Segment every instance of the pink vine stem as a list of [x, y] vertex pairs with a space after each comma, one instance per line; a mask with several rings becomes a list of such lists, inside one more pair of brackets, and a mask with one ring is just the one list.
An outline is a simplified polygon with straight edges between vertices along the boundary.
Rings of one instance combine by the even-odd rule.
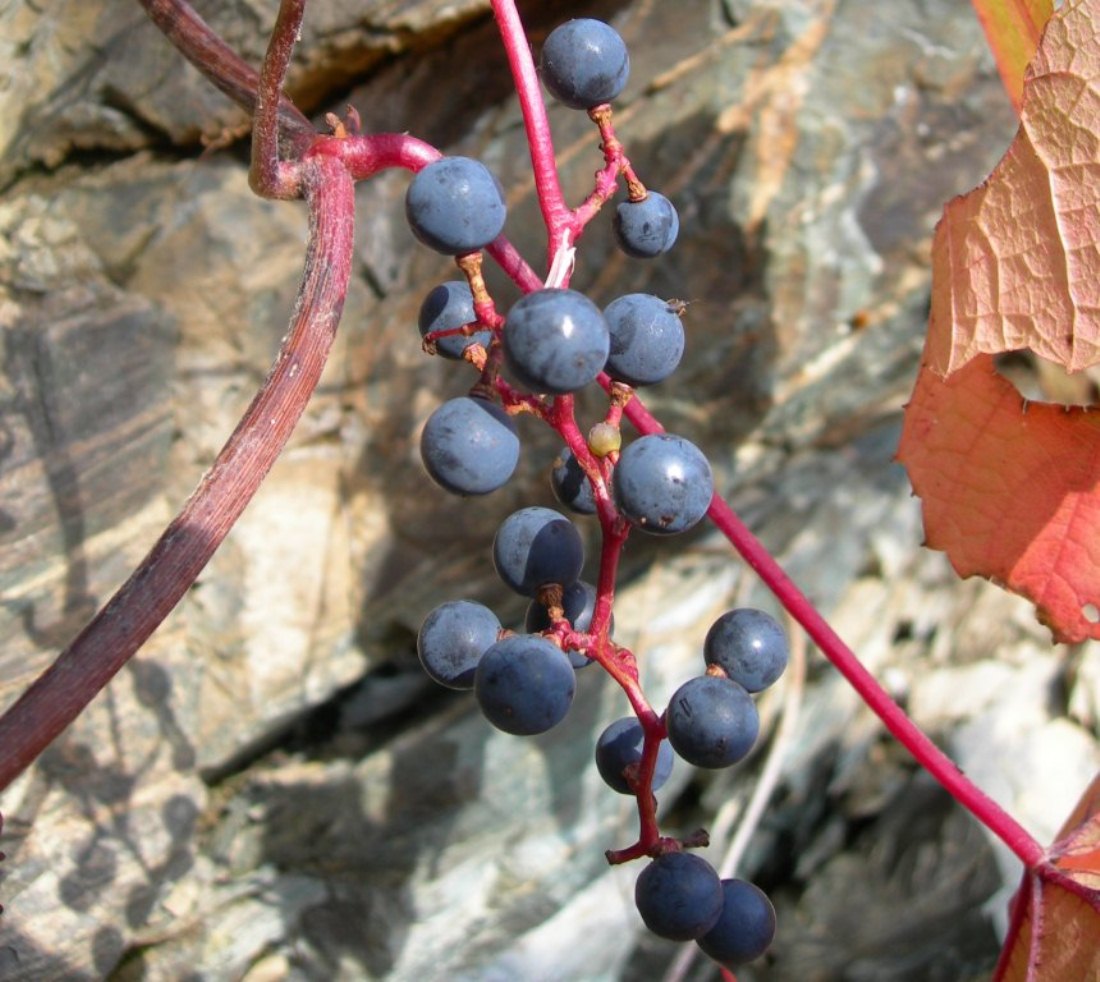
[[[1001, 839], [1026, 866], [1033, 869], [1043, 862], [1046, 851], [1017, 821], [968, 779], [891, 698], [724, 500], [715, 495], [707, 515], [740, 555], [759, 576], [888, 729], [929, 773], [982, 824]], [[549, 125], [530, 51], [513, 0], [493, 0], [493, 7], [502, 32], [522, 108], [539, 195], [550, 194], [550, 203], [542, 205], [552, 243], [570, 226], [572, 213], [562, 214], [558, 204], [560, 192]], [[665, 431], [636, 395], [627, 403], [624, 413], [642, 435]], [[608, 377], [601, 376], [601, 385], [610, 390]]]
[[572, 223], [572, 217], [561, 190], [547, 114], [527, 37], [514, 2], [510, 0], [492, 0], [492, 7], [506, 52], [521, 108], [531, 157], [537, 196], [550, 239], [549, 251], [552, 260], [560, 245], [567, 247], [569, 243], [561, 238]]
[[757, 573], [788, 612], [792, 615], [890, 732], [951, 795], [1009, 847], [1027, 867], [1034, 867], [1043, 860], [1046, 851], [1018, 822], [964, 775], [957, 766], [910, 718], [863, 665], [781, 567], [725, 501], [716, 496], [707, 512], [710, 519], [753, 570]]

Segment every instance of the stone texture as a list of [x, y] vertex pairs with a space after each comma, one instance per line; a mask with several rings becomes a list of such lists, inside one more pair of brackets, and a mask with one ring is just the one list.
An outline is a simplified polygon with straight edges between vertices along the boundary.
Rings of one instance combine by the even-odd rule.
[[[630, 803], [604, 790], [589, 762], [599, 728], [625, 711], [623, 698], [590, 668], [568, 723], [532, 742], [489, 731], [465, 698], [436, 690], [418, 673], [412, 642], [421, 618], [442, 599], [479, 598], [515, 626], [524, 606], [494, 583], [488, 546], [500, 517], [522, 504], [552, 503], [546, 475], [556, 441], [524, 419], [521, 473], [490, 500], [449, 500], [428, 484], [418, 459], [417, 430], [441, 399], [463, 390], [469, 376], [421, 354], [413, 322], [423, 294], [452, 270], [413, 241], [401, 218], [405, 177], [389, 173], [358, 188], [357, 267], [340, 334], [322, 384], [281, 462], [189, 596], [141, 654], [38, 765], [4, 793], [0, 978], [654, 979], [674, 953], [639, 933], [630, 895], [635, 869], [608, 870], [602, 852], [634, 838]], [[1035, 779], [1050, 759], [1067, 800], [1096, 767], [1096, 651], [1054, 651], [1023, 605], [980, 583], [957, 584], [939, 557], [920, 552], [919, 513], [893, 457], [899, 409], [914, 376], [928, 294], [927, 244], [942, 201], [980, 181], [1010, 138], [1014, 125], [967, 5], [770, 0], [652, 3], [524, 4], [534, 43], [568, 15], [612, 17], [630, 46], [634, 71], [616, 118], [638, 172], [679, 205], [682, 243], [664, 261], [639, 265], [616, 254], [602, 218], [581, 240], [575, 284], [602, 303], [634, 289], [687, 299], [688, 352], [681, 370], [647, 398], [669, 427], [704, 445], [735, 505], [856, 650], [931, 731], [1010, 808], [1047, 836], [1067, 807]], [[21, 69], [0, 92], [0, 642], [0, 707], [7, 706], [129, 571], [212, 459], [268, 368], [293, 302], [305, 234], [303, 207], [252, 198], [237, 147], [203, 153], [200, 139], [238, 128], [245, 118], [172, 54], [134, 5], [64, 2], [46, 12], [27, 1], [0, 11], [0, 54]], [[815, 656], [779, 789], [743, 865], [776, 895], [784, 925], [773, 957], [744, 978], [963, 978], [989, 968], [996, 941], [981, 904], [1005, 881], [979, 836], [888, 742], [848, 688]], [[478, 155], [501, 177], [510, 203], [509, 235], [536, 264], [544, 249], [517, 109], [485, 2], [312, 2], [289, 86], [309, 113], [356, 104], [370, 130], [407, 129], [451, 151]], [[615, 609], [619, 640], [638, 651], [655, 705], [698, 668], [698, 647], [711, 619], [734, 602], [771, 602], [715, 537], [699, 532], [678, 541], [632, 540]], [[760, 760], [730, 774], [702, 778], [679, 766], [662, 798], [670, 831], [685, 834], [750, 794]], [[584, 115], [550, 108], [568, 196], [580, 201], [601, 158]], [[255, 64], [275, 2], [198, 5]], [[766, 723], [777, 721], [780, 692], [761, 705]], [[502, 310], [516, 296], [491, 273]], [[1064, 678], [1073, 682], [1069, 711], [1057, 695]]]

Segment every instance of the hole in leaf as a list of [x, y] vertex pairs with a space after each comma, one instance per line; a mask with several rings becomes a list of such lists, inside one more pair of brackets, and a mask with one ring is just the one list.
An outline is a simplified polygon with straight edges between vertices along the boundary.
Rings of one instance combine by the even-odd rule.
[[1022, 397], [1031, 402], [1040, 402], [1070, 406], [1092, 406], [1100, 402], [1100, 375], [1090, 371], [1069, 373], [1059, 364], [1037, 356], [1028, 348], [996, 355], [994, 359], [995, 368], [1000, 375], [1012, 383]]
[[1100, 623], [1100, 607], [1092, 603], [1087, 603], [1082, 606], [1082, 615], [1089, 623], [1094, 624]]

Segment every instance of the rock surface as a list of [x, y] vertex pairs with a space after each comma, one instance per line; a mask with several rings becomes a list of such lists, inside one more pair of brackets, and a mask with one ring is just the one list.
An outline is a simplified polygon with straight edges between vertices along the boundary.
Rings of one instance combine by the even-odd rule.
[[[417, 245], [403, 222], [404, 176], [389, 173], [358, 187], [357, 265], [336, 348], [321, 385], [280, 463], [184, 602], [144, 650], [38, 764], [2, 794], [0, 979], [655, 979], [676, 952], [642, 933], [630, 899], [636, 867], [608, 869], [602, 851], [634, 839], [630, 803], [604, 789], [590, 759], [595, 737], [627, 704], [595, 668], [584, 672], [569, 721], [538, 740], [492, 732], [465, 698], [436, 690], [418, 673], [412, 639], [423, 616], [443, 599], [479, 598], [516, 626], [524, 606], [496, 584], [488, 557], [495, 525], [516, 506], [552, 503], [546, 474], [557, 445], [527, 419], [518, 478], [488, 500], [449, 500], [428, 483], [417, 457], [417, 430], [438, 402], [470, 384], [460, 368], [422, 355], [414, 324], [421, 297], [452, 268]], [[919, 513], [893, 457], [901, 406], [914, 378], [928, 296], [927, 244], [942, 202], [983, 179], [1015, 128], [968, 5], [772, 0], [523, 4], [533, 44], [570, 15], [610, 18], [627, 38], [634, 72], [615, 119], [639, 174], [679, 206], [681, 244], [651, 265], [618, 256], [602, 219], [582, 239], [574, 284], [602, 303], [636, 289], [687, 300], [688, 351], [680, 371], [646, 398], [668, 427], [706, 448], [722, 489], [854, 649], [969, 772], [1041, 838], [1048, 838], [1098, 765], [1096, 648], [1054, 649], [1025, 606], [985, 584], [956, 582], [940, 557], [920, 551]], [[69, 0], [46, 9], [23, 0], [0, 12], [0, 37], [13, 82], [0, 94], [0, 707], [8, 706], [133, 567], [216, 453], [268, 368], [292, 307], [306, 233], [304, 209], [251, 196], [236, 133], [246, 120], [168, 48], [135, 5]], [[739, 979], [960, 979], [988, 972], [998, 943], [983, 904], [1017, 874], [884, 735], [836, 674], [814, 654], [776, 794], [741, 866], [775, 896], [782, 927], [773, 954]], [[500, 178], [510, 201], [509, 235], [537, 267], [544, 249], [517, 107], [486, 2], [312, 2], [288, 88], [310, 114], [355, 104], [369, 130], [409, 130], [451, 152], [480, 156]], [[719, 538], [702, 531], [677, 541], [632, 540], [616, 605], [617, 639], [637, 652], [655, 706], [698, 668], [701, 639], [714, 616], [735, 603], [771, 601]], [[759, 760], [705, 780], [679, 765], [662, 796], [669, 832], [685, 834], [745, 805], [761, 767]], [[601, 158], [585, 115], [550, 108], [568, 198], [580, 201]], [[276, 2], [197, 5], [256, 64]], [[761, 704], [769, 734], [781, 717], [782, 687]], [[516, 294], [493, 275], [502, 310]], [[204, 152], [203, 135], [231, 144]]]

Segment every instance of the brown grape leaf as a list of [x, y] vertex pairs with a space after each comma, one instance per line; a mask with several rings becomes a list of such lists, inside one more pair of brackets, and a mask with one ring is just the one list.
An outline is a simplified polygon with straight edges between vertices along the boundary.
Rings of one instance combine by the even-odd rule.
[[1100, 5], [1094, 0], [1068, 0], [1051, 19], [1027, 76], [1020, 130], [1010, 149], [985, 184], [948, 204], [934, 236], [932, 307], [922, 366], [906, 415], [898, 454], [923, 505], [926, 545], [945, 551], [960, 576], [982, 575], [1030, 599], [1058, 641], [1100, 640], [1100, 413], [1026, 401], [993, 368], [992, 354], [1028, 349], [1074, 373], [1100, 362]]
[[1100, 979], [1100, 778], [1099, 774], [1084, 794], [1047, 853], [1046, 861], [1035, 870], [1026, 870], [1019, 890], [1014, 898], [1010, 928], [994, 977], [994, 982], [1059, 982]]

